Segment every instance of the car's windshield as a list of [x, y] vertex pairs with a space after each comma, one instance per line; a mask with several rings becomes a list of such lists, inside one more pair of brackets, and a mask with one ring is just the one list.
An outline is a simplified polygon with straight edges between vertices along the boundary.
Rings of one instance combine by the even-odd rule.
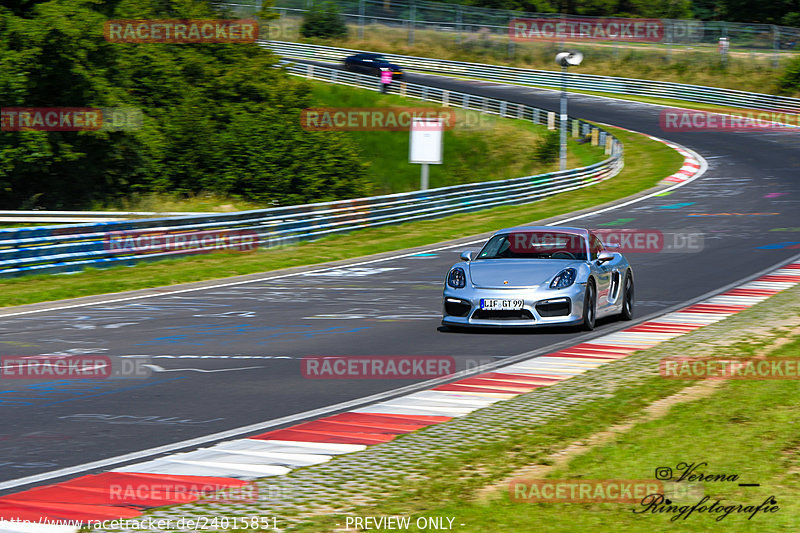
[[542, 232], [518, 232], [496, 235], [491, 238], [479, 253], [477, 259], [519, 258], [530, 259], [546, 259], [587, 260], [585, 238], [579, 234], [540, 231]]

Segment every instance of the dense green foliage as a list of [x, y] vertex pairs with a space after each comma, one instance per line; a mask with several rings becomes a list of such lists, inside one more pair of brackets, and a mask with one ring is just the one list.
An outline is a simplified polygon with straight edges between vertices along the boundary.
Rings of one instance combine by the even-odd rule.
[[791, 95], [799, 91], [800, 91], [800, 56], [796, 57], [786, 66], [782, 75], [778, 81], [778, 88], [781, 93]]
[[348, 32], [347, 26], [336, 5], [332, 2], [320, 2], [314, 4], [310, 10], [305, 14], [300, 29], [300, 33], [305, 37], [334, 38], [347, 36]]
[[558, 130], [550, 130], [536, 145], [534, 151], [534, 159], [541, 163], [549, 163], [554, 161], [559, 157], [560, 151], [560, 134]]
[[106, 19], [197, 19], [220, 18], [203, 2], [195, 0], [123, 0], [101, 3], [90, 0], [17, 1], [0, 7], [0, 97], [3, 107], [133, 107], [143, 110], [143, 127], [132, 131], [31, 132], [0, 132], [0, 208], [79, 208], [136, 192], [195, 192], [203, 190], [270, 204], [323, 201], [369, 193], [362, 163], [351, 140], [342, 134], [304, 132], [300, 127], [299, 112], [311, 103], [309, 86], [274, 67], [277, 58], [254, 44], [122, 44], [107, 42], [102, 35]]

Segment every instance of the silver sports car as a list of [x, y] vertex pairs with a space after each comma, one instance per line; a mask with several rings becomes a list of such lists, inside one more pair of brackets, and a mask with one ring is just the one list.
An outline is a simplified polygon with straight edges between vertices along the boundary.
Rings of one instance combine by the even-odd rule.
[[632, 268], [622, 254], [609, 249], [595, 234], [586, 229], [562, 227], [541, 227], [523, 226], [501, 230], [491, 237], [479, 252], [469, 251], [461, 253], [461, 261], [452, 266], [447, 275], [443, 295], [443, 325], [456, 329], [460, 327], [522, 327], [560, 325], [582, 325], [585, 330], [593, 330], [597, 318], [618, 314], [624, 321], [633, 318], [634, 281]]

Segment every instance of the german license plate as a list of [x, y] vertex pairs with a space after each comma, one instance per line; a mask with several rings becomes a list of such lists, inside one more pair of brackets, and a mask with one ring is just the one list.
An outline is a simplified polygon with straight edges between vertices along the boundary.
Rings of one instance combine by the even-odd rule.
[[524, 305], [524, 301], [520, 299], [481, 299], [480, 304], [481, 309], [486, 310], [521, 310]]

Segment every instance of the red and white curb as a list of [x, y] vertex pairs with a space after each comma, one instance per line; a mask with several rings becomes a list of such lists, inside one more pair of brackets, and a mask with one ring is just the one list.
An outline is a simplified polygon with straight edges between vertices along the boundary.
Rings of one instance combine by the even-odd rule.
[[[334, 456], [360, 451], [371, 445], [388, 442], [400, 435], [462, 416], [488, 405], [566, 380], [571, 377], [727, 318], [800, 283], [800, 262], [793, 262], [727, 291], [635, 326], [539, 357], [477, 375], [350, 411], [245, 438], [222, 442], [213, 446], [133, 464], [96, 475], [89, 475], [0, 497], [0, 531], [16, 533], [38, 531], [61, 533], [78, 531], [78, 526], [50, 525], [40, 523], [45, 519], [62, 524], [70, 520], [84, 523], [137, 517], [148, 508], [197, 501], [204, 494], [244, 487], [252, 479], [284, 475], [296, 468], [327, 462]], [[135, 487], [129, 491], [119, 487]]]
[[696, 154], [688, 151], [683, 147], [656, 137], [648, 136], [652, 139], [665, 144], [679, 153], [684, 157], [684, 162], [682, 166], [678, 171], [662, 180], [662, 182], [677, 183], [681, 183], [691, 179], [701, 170], [701, 162], [697, 159]]

